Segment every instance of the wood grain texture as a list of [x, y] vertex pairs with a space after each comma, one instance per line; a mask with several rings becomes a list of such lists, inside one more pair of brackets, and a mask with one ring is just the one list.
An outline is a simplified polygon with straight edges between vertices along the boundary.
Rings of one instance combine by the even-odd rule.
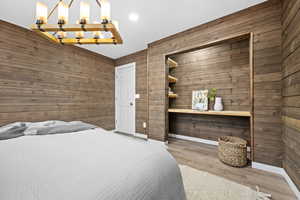
[[211, 115], [224, 116], [228, 116], [245, 117], [250, 117], [251, 115], [252, 114], [248, 111], [201, 111], [189, 109], [185, 109], [169, 108], [168, 111], [170, 113], [181, 113], [186, 114], [203, 115]]
[[[166, 131], [169, 129], [166, 126], [167, 117], [166, 113], [168, 105], [166, 95], [168, 87], [166, 76], [165, 60], [165, 56], [175, 51], [192, 49], [213, 41], [236, 34], [241, 34], [247, 32], [253, 32], [254, 36], [253, 55], [253, 60], [254, 68], [253, 72], [254, 80], [254, 144], [255, 148], [254, 157], [254, 161], [279, 166], [281, 166], [283, 154], [283, 150], [281, 120], [281, 105], [282, 101], [281, 94], [281, 66], [282, 62], [281, 55], [281, 37], [282, 39], [281, 12], [282, 7], [280, 1], [272, 0], [261, 4], [205, 24], [174, 35], [164, 39], [155, 42], [148, 45], [148, 62], [149, 102], [149, 134], [150, 138], [166, 141]], [[243, 85], [242, 79], [239, 84]], [[180, 95], [176, 100], [180, 100]], [[178, 79], [178, 83], [182, 80]], [[181, 68], [179, 66], [176, 70]]]
[[282, 43], [283, 49], [283, 65], [282, 69], [283, 105], [282, 111], [283, 129], [284, 153], [283, 165], [289, 175], [296, 184], [300, 191], [300, 119], [300, 1], [292, 0], [283, 0], [283, 16], [282, 20], [283, 28], [283, 39]]
[[246, 140], [250, 147], [250, 122], [249, 117], [242, 117], [226, 116], [214, 115], [216, 116], [208, 115], [182, 114], [170, 113], [169, 116], [171, 123], [169, 123], [169, 127], [170, 133], [174, 134], [187, 136], [199, 138], [204, 139], [217, 141], [220, 136], [234, 136], [242, 138]]
[[0, 20], [0, 112], [0, 125], [16, 121], [69, 120], [80, 120], [95, 124], [107, 129], [114, 129], [114, 61], [111, 59], [84, 49], [73, 46], [64, 46], [52, 43], [33, 32]]
[[134, 62], [136, 63], [136, 93], [140, 95], [140, 99], [136, 99], [136, 132], [144, 134], [143, 122], [147, 122], [148, 116], [148, 107], [147, 76], [147, 50], [143, 50], [138, 52], [119, 58], [115, 60], [115, 66], [118, 66]]

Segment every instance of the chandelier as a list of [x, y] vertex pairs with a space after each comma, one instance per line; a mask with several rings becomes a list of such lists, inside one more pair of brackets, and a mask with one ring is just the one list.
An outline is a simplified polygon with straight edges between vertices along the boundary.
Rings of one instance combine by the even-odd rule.
[[[96, 0], [97, 5], [101, 8], [101, 16], [99, 22], [90, 23], [89, 15], [90, 11], [90, 7], [88, 3], [84, 2], [80, 2], [80, 19], [74, 24], [69, 24], [68, 16], [69, 8], [71, 8], [72, 4], [74, 0], [71, 0], [67, 5], [63, 0], [59, 0], [52, 10], [48, 13], [48, 9], [46, 5], [40, 2], [37, 2], [36, 9], [36, 23], [31, 26], [31, 29], [46, 38], [56, 43], [65, 44], [122, 44], [123, 42], [119, 32], [119, 26], [117, 21], [111, 20], [110, 11], [110, 3], [106, 0]], [[58, 14], [58, 19], [57, 24], [47, 24], [48, 19], [51, 17], [57, 8]], [[91, 36], [85, 37], [85, 35], [93, 35]]]

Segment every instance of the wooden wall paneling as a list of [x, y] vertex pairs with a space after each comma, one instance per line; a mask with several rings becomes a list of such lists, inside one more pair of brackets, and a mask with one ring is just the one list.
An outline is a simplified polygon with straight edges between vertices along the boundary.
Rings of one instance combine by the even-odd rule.
[[282, 87], [283, 103], [282, 114], [283, 130], [284, 152], [283, 166], [300, 191], [300, 117], [300, 1], [290, 0], [282, 1], [283, 5], [283, 13], [282, 18], [283, 30], [282, 39], [283, 54], [282, 77]]
[[254, 147], [255, 149], [254, 140], [255, 140], [254, 135], [254, 61], [254, 54], [253, 56], [254, 50], [253, 46], [254, 44], [254, 36], [253, 32], [250, 33], [249, 44], [249, 57], [250, 81], [250, 110], [251, 114], [250, 121], [250, 129], [251, 147], [252, 147], [251, 152], [251, 160], [254, 160], [254, 152], [255, 154]]
[[164, 56], [176, 51], [195, 48], [221, 38], [230, 37], [235, 34], [241, 34], [247, 32], [253, 32], [253, 63], [254, 67], [253, 71], [254, 87], [254, 111], [253, 128], [255, 140], [254, 161], [273, 165], [280, 166], [283, 156], [282, 134], [281, 130], [273, 131], [275, 126], [281, 128], [281, 73], [280, 69], [281, 63], [281, 8], [281, 2], [278, 0], [269, 1], [205, 24], [171, 36], [155, 42], [148, 45], [149, 95], [149, 134], [150, 138], [164, 140], [165, 136], [165, 115], [156, 111], [159, 110], [166, 110], [166, 106], [164, 98], [165, 94], [165, 69]]
[[136, 93], [140, 95], [140, 99], [136, 99], [136, 132], [144, 134], [145, 132], [144, 128], [143, 127], [143, 122], [148, 122], [148, 91], [147, 87], [148, 83], [147, 78], [147, 50], [143, 50], [138, 52], [119, 58], [115, 60], [115, 66], [118, 66], [134, 62], [136, 63]]
[[16, 121], [67, 120], [65, 121], [80, 120], [95, 124], [107, 129], [114, 129], [114, 61], [104, 56], [73, 46], [64, 46], [52, 43], [33, 32], [1, 20], [0, 21], [0, 57], [1, 61], [0, 66], [0, 125]]
[[176, 114], [170, 113], [170, 133], [175, 134], [193, 137], [204, 139], [217, 141], [220, 136], [226, 136], [224, 135], [240, 137], [246, 140], [249, 146], [251, 141], [250, 136], [250, 121], [248, 117], [242, 117], [220, 116], [213, 116], [203, 115], [199, 116], [194, 114]]
[[168, 104], [167, 93], [167, 73], [165, 65], [165, 55], [160, 55], [158, 59], [151, 59], [152, 55], [151, 46], [150, 49], [148, 47], [148, 77], [149, 105], [148, 110], [149, 114], [148, 123], [149, 121], [148, 128], [148, 136], [152, 139], [160, 140], [161, 141], [165, 141], [167, 137], [165, 133], [166, 129], [166, 123], [168, 119], [167, 116], [167, 108]]
[[167, 56], [164, 55], [164, 59], [165, 77], [165, 111], [164, 109], [165, 115], [165, 128], [164, 141], [166, 141], [168, 137], [168, 133], [170, 132], [169, 128], [169, 114], [168, 109], [171, 102], [172, 104], [173, 98], [171, 101], [169, 98], [169, 87], [171, 87], [173, 89], [176, 84], [177, 86], [177, 81], [179, 80], [175, 77], [170, 75], [170, 70], [167, 64], [167, 60], [168, 60]]

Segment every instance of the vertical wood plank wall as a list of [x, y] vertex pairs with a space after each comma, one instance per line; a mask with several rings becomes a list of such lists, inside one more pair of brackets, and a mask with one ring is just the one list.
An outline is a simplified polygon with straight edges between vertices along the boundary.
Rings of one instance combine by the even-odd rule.
[[136, 99], [136, 132], [144, 134], [143, 123], [143, 122], [147, 122], [148, 116], [148, 107], [147, 76], [147, 50], [144, 50], [119, 58], [115, 60], [115, 66], [118, 66], [134, 62], [136, 63], [136, 94], [140, 94], [140, 99]]
[[149, 137], [163, 141], [166, 139], [166, 112], [162, 112], [166, 107], [166, 94], [167, 86], [166, 82], [165, 55], [176, 50], [193, 48], [205, 43], [236, 34], [250, 32], [254, 32], [254, 141], [255, 149], [254, 156], [254, 161], [279, 166], [281, 166], [283, 154], [281, 116], [281, 23], [281, 1], [273, 0], [264, 3], [208, 23], [155, 42], [148, 45], [148, 60], [149, 104]]
[[283, 140], [285, 145], [284, 152], [283, 166], [289, 175], [297, 185], [300, 191], [300, 1], [290, 0], [283, 0], [283, 15], [282, 19], [283, 33], [283, 41], [282, 45], [283, 49], [283, 65], [282, 69], [283, 103], [282, 115], [283, 123]]
[[[224, 108], [225, 110], [242, 111], [251, 111], [250, 98], [250, 81], [249, 58], [249, 38], [241, 41], [230, 41], [210, 47], [199, 50], [172, 56], [172, 58], [180, 65], [176, 68], [171, 70], [171, 75], [178, 79], [177, 83], [173, 87], [178, 98], [170, 100], [170, 108], [191, 109], [192, 95], [193, 90], [217, 88], [217, 96], [222, 97]], [[241, 137], [246, 139], [250, 145], [250, 127], [249, 118], [237, 117], [222, 117], [197, 115], [177, 114], [171, 114], [170, 127], [170, 133], [188, 136], [197, 137], [204, 139], [216, 140], [221, 136], [229, 135]]]
[[54, 44], [32, 32], [26, 29], [8, 23], [0, 20], [0, 125], [16, 121], [38, 121], [55, 119], [58, 120], [80, 120], [96, 124], [107, 129], [114, 129], [114, 61], [111, 59], [74, 46], [65, 46]]

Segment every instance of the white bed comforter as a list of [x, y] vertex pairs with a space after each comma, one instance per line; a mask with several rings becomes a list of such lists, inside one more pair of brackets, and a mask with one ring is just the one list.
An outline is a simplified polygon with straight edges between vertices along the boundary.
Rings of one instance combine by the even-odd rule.
[[37, 136], [25, 136], [13, 139], [5, 140], [0, 141], [0, 200], [184, 200], [185, 196], [180, 172], [175, 160], [164, 148], [145, 141], [110, 133], [101, 129], [90, 130], [74, 133]]

